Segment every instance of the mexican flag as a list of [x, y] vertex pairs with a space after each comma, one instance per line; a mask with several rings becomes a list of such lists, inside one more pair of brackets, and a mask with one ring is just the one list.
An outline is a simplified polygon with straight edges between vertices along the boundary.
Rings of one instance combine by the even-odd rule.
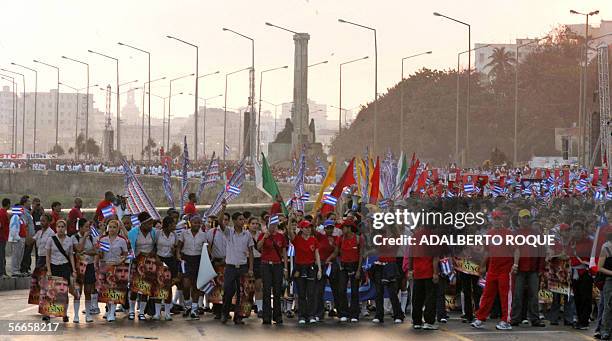
[[[262, 165], [255, 161], [254, 163], [256, 182], [256, 187], [265, 194], [272, 199], [275, 200], [277, 195], [281, 196], [278, 186], [273, 177], [270, 167], [264, 154], [262, 152]], [[287, 216], [288, 212], [286, 206], [283, 200], [281, 200], [283, 213]]]

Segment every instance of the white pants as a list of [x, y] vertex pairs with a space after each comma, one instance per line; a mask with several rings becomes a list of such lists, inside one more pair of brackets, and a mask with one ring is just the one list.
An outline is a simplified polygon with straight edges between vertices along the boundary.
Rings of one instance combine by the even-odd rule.
[[11, 269], [13, 275], [20, 273], [20, 267], [22, 260], [24, 252], [25, 243], [24, 238], [20, 240], [15, 242], [8, 242], [11, 246]]

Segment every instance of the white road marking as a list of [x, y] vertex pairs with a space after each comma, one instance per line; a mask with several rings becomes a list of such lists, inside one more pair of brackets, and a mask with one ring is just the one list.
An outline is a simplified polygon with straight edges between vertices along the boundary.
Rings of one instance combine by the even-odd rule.
[[31, 310], [38, 309], [38, 306], [30, 306], [32, 307], [25, 308], [21, 310], [18, 311], [18, 313], [23, 313]]

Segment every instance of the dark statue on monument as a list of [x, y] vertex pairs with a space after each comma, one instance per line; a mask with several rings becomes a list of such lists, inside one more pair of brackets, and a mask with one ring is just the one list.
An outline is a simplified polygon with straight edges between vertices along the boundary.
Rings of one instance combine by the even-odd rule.
[[292, 136], [293, 130], [293, 125], [290, 118], [287, 118], [285, 122], [285, 126], [283, 130], [278, 133], [274, 141], [276, 143], [291, 143]]

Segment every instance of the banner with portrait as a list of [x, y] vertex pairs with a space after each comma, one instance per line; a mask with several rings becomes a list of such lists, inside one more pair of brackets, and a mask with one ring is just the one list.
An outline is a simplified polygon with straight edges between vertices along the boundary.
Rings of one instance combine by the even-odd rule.
[[64, 277], [48, 276], [46, 282], [42, 282], [42, 284], [47, 284], [41, 286], [38, 312], [44, 316], [55, 317], [62, 317], [67, 316], [68, 295], [69, 289], [68, 281]]
[[81, 286], [84, 282], [85, 274], [87, 267], [87, 260], [88, 256], [80, 254], [76, 254], [74, 258], [76, 264], [77, 272], [76, 283], [80, 284]]
[[213, 267], [216, 272], [217, 276], [214, 278], [215, 286], [211, 293], [207, 295], [207, 302], [210, 302], [214, 304], [223, 304], [223, 292], [224, 274], [225, 264], [218, 262], [213, 263]]
[[28, 304], [39, 305], [40, 301], [40, 297], [41, 287], [44, 285], [46, 288], [47, 284], [46, 268], [40, 267], [41, 268], [36, 268], [32, 274], [31, 278], [31, 282], [29, 294], [28, 299]]
[[552, 258], [547, 264], [548, 269], [546, 273], [547, 281], [547, 286], [548, 290], [554, 293], [558, 293], [563, 295], [567, 295], [571, 293], [571, 270], [570, 263], [569, 259]]
[[125, 263], [116, 265], [104, 264], [102, 263], [96, 273], [96, 289], [99, 295], [98, 298], [99, 302], [105, 303], [122, 304], [126, 304], [126, 295], [130, 273], [130, 265]]
[[160, 298], [168, 298], [171, 294], [171, 288], [172, 282], [171, 273], [168, 267], [160, 260], [158, 256], [152, 253], [153, 254], [140, 254], [135, 260], [132, 271], [131, 286], [130, 290], [134, 293], [138, 293], [146, 296]]
[[470, 275], [480, 276], [479, 271], [480, 273], [480, 265], [470, 260], [464, 258], [454, 257], [453, 261], [453, 265], [455, 270]]

